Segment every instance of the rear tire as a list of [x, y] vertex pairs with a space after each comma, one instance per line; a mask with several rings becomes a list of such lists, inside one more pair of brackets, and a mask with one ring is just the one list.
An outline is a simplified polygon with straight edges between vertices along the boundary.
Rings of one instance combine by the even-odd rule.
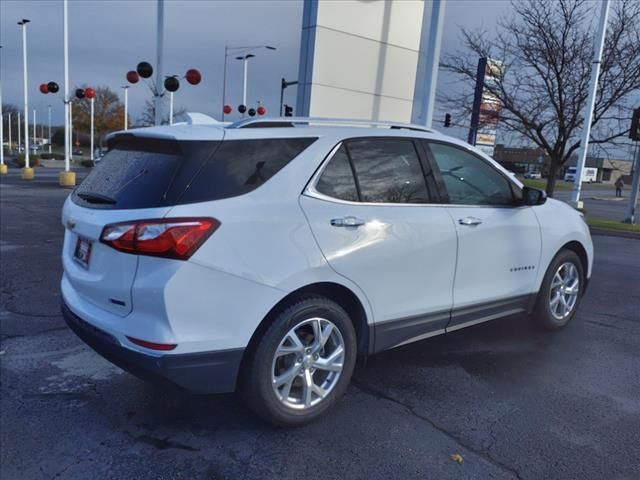
[[534, 315], [534, 321], [540, 327], [546, 330], [557, 330], [567, 325], [574, 316], [578, 308], [584, 290], [585, 282], [584, 268], [580, 259], [576, 253], [570, 250], [562, 249], [554, 258], [548, 268], [538, 294]]
[[266, 421], [278, 426], [299, 426], [310, 422], [325, 414], [344, 394], [349, 383], [356, 363], [357, 347], [355, 330], [347, 313], [335, 302], [320, 296], [310, 296], [292, 302], [278, 313], [251, 352], [241, 371], [240, 393], [248, 407]]

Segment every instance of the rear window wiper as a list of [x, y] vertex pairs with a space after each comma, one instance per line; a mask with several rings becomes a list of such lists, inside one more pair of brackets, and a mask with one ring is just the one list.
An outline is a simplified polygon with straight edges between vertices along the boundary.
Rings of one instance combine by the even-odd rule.
[[89, 192], [81, 192], [76, 195], [86, 201], [91, 203], [112, 204], [116, 204], [116, 199], [108, 196], [97, 193]]

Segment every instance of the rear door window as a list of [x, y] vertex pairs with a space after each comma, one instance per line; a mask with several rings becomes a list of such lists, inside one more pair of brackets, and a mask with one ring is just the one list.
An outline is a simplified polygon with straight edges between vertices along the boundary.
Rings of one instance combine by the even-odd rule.
[[353, 173], [345, 147], [342, 145], [329, 161], [318, 181], [316, 185], [316, 190], [320, 193], [338, 199], [355, 202], [359, 200], [358, 193]]

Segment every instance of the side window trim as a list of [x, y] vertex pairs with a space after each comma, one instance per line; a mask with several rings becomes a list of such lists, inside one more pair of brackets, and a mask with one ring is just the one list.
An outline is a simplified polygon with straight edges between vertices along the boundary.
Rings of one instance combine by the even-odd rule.
[[[450, 206], [470, 207], [515, 208], [519, 207], [514, 189], [518, 186], [506, 175], [474, 152], [458, 145], [442, 141], [429, 139], [423, 139], [424, 148], [434, 169], [439, 186], [442, 192], [442, 202]], [[451, 204], [447, 189], [442, 175], [433, 153], [429, 146], [432, 144], [438, 144], [459, 150], [472, 156], [482, 162], [500, 176], [506, 181], [512, 196], [513, 205], [497, 205]]]
[[[441, 179], [436, 163], [429, 157], [430, 151], [422, 144], [428, 140], [422, 138], [391, 136], [363, 136], [357, 137], [343, 138], [332, 148], [320, 164], [302, 191], [305, 195], [324, 200], [343, 204], [372, 206], [376, 205], [393, 206], [440, 206], [449, 202], [446, 196], [446, 190], [440, 185]], [[372, 139], [398, 139], [411, 141], [419, 162], [429, 199], [429, 203], [363, 202], [362, 199], [359, 180], [348, 147], [349, 142]], [[337, 153], [343, 146], [348, 158], [352, 174], [354, 179], [359, 200], [355, 201], [346, 200], [330, 196], [319, 191], [316, 187], [325, 170], [333, 158]], [[427, 181], [425, 163], [429, 166], [434, 175], [437, 191], [432, 191]]]
[[[449, 202], [447, 191], [441, 176], [439, 168], [432, 155], [430, 149], [426, 147], [427, 139], [415, 139], [414, 142], [416, 149], [418, 152], [425, 176], [425, 180], [431, 199], [431, 204], [448, 204]], [[427, 166], [429, 174], [433, 176], [435, 191], [432, 191], [427, 180]]]
[[351, 154], [349, 150], [348, 141], [342, 141], [341, 144], [344, 148], [346, 153], [349, 164], [354, 180], [358, 199], [358, 203], [362, 203], [362, 197], [359, 179], [355, 169]]

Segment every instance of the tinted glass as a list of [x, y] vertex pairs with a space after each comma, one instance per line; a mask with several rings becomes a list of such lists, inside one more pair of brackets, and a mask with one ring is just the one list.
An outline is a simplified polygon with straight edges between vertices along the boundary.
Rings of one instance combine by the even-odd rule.
[[435, 143], [429, 143], [428, 147], [431, 151], [439, 169], [449, 196], [449, 203], [465, 205], [496, 205], [501, 206], [514, 204], [514, 197], [508, 180], [488, 163], [472, 154], [456, 147]]
[[333, 156], [324, 170], [316, 185], [316, 190], [321, 193], [334, 198], [351, 201], [358, 201], [358, 196], [355, 182], [347, 154], [344, 145]]
[[175, 205], [185, 187], [217, 147], [219, 142], [181, 142], [153, 139], [128, 139], [122, 142], [111, 144], [111, 148], [100, 162], [74, 192], [72, 197], [74, 202], [83, 206], [93, 208], [130, 209], [135, 208], [151, 208]]
[[193, 141], [177, 141], [136, 138], [128, 135], [126, 139], [111, 145], [111, 149], [74, 193], [73, 198], [74, 202], [87, 207], [121, 209], [150, 208], [222, 199], [247, 193], [262, 185], [313, 142], [315, 138], [240, 140], [217, 142]]
[[417, 152], [411, 140], [397, 139], [364, 139], [348, 141], [347, 149], [353, 163], [360, 189], [361, 201], [365, 202], [386, 203], [425, 203], [429, 201], [429, 197], [424, 176]]
[[180, 203], [191, 203], [232, 197], [252, 191], [262, 185], [317, 139], [315, 138], [280, 138], [278, 139], [264, 139], [223, 141], [213, 157], [209, 159], [181, 198]]

